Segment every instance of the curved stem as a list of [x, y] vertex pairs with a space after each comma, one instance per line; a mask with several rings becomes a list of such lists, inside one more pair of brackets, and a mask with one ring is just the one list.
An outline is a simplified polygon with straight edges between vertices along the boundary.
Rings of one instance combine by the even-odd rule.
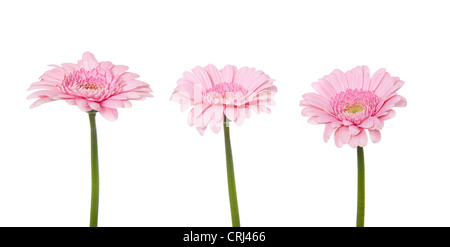
[[357, 221], [356, 226], [359, 227], [364, 227], [364, 222], [365, 200], [365, 180], [364, 159], [364, 155], [363, 148], [359, 146], [357, 148], [358, 176], [358, 189], [357, 196], [358, 194], [357, 201]]
[[238, 205], [236, 187], [235, 180], [233, 163], [231, 145], [229, 130], [228, 123], [228, 119], [224, 116], [224, 129], [225, 145], [226, 157], [227, 169], [228, 187], [230, 204], [232, 223], [232, 227], [240, 227], [240, 223]]
[[90, 227], [97, 227], [98, 219], [99, 192], [99, 177], [98, 154], [97, 135], [95, 118], [97, 111], [92, 110], [88, 112], [89, 116], [90, 125], [91, 143], [91, 168], [92, 184], [91, 199], [90, 222]]

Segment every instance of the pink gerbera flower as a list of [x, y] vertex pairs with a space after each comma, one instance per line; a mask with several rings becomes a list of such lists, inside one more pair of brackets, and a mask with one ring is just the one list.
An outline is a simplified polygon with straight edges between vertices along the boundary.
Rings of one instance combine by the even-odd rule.
[[274, 80], [261, 71], [257, 71], [253, 68], [244, 67], [239, 69], [231, 65], [226, 65], [220, 72], [215, 66], [211, 64], [203, 68], [198, 66], [190, 72], [185, 72], [182, 78], [178, 80], [177, 86], [172, 95], [171, 100], [180, 103], [182, 111], [191, 108], [188, 118], [188, 124], [196, 127], [200, 134], [203, 135], [208, 125], [214, 133], [218, 133], [222, 128], [223, 124], [224, 133], [228, 186], [232, 226], [235, 227], [240, 227], [240, 221], [234, 172], [234, 167], [231, 148], [230, 132], [229, 121], [233, 121], [240, 126], [243, 123], [244, 119], [249, 117], [251, 110], [258, 112], [270, 112], [269, 106], [274, 104], [273, 97], [277, 90], [273, 83]]
[[384, 121], [389, 119], [395, 116], [395, 111], [391, 108], [396, 107], [403, 107], [407, 104], [405, 98], [396, 93], [405, 84], [397, 77], [392, 77], [383, 69], [378, 70], [371, 78], [369, 68], [365, 66], [359, 66], [345, 73], [340, 70], [335, 70], [329, 75], [312, 84], [313, 88], [319, 93], [310, 93], [304, 94], [299, 106], [305, 106], [302, 112], [304, 116], [309, 117], [309, 122], [315, 124], [325, 124], [325, 129], [323, 137], [326, 143], [333, 132], [335, 143], [339, 148], [348, 143], [353, 148], [358, 146], [365, 147], [368, 141], [367, 130], [371, 140], [375, 143], [379, 142], [381, 137], [380, 131], [384, 125]]
[[61, 66], [53, 65], [55, 68], [46, 72], [41, 76], [41, 80], [32, 84], [29, 90], [39, 89], [30, 95], [28, 99], [39, 98], [30, 106], [32, 108], [51, 101], [60, 100], [66, 100], [69, 104], [76, 105], [83, 111], [87, 112], [89, 117], [91, 134], [91, 174], [92, 180], [90, 222], [90, 227], [96, 227], [98, 223], [99, 195], [99, 177], [97, 131], [95, 118], [98, 111], [104, 117], [109, 120], [114, 120], [118, 118], [117, 108], [122, 107], [130, 107], [132, 103], [128, 100], [138, 100], [153, 96], [149, 93], [152, 91], [147, 83], [135, 80], [140, 76], [134, 73], [126, 72], [129, 67], [122, 65], [115, 65], [110, 62], [100, 62], [99, 64], [93, 54], [86, 52], [77, 64], [65, 63]]
[[188, 124], [196, 127], [202, 136], [208, 126], [208, 124], [214, 133], [218, 133], [222, 129], [222, 125], [224, 121], [224, 116], [238, 125], [242, 124], [245, 118], [249, 118], [251, 110], [258, 112], [270, 112], [269, 106], [274, 104], [273, 97], [277, 90], [273, 84], [273, 80], [262, 71], [258, 71], [253, 68], [244, 67], [239, 69], [231, 65], [227, 65], [219, 71], [215, 66], [211, 64], [203, 68], [198, 66], [190, 72], [185, 72], [182, 78], [178, 80], [177, 85], [172, 95], [171, 100], [180, 103], [182, 112], [191, 107], [188, 117]]
[[102, 116], [109, 120], [115, 120], [119, 116], [116, 108], [132, 106], [130, 100], [140, 100], [146, 97], [152, 97], [151, 93], [152, 91], [147, 83], [137, 80], [138, 74], [127, 72], [128, 67], [123, 65], [115, 65], [108, 61], [99, 63], [92, 53], [84, 52], [82, 59], [77, 64], [69, 63], [65, 63], [60, 66], [52, 65], [55, 68], [46, 72], [40, 77], [41, 80], [32, 84], [29, 90], [39, 90], [28, 96], [28, 99], [39, 98], [30, 106], [33, 108], [47, 102], [58, 100], [66, 100], [69, 104], [76, 105], [83, 111], [88, 112], [92, 110], [98, 111]]

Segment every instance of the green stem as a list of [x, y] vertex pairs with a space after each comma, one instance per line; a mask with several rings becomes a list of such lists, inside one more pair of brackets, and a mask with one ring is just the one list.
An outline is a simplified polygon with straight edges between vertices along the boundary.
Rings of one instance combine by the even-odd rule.
[[224, 116], [224, 125], [223, 123], [224, 129], [225, 145], [226, 157], [227, 169], [228, 187], [230, 204], [232, 223], [232, 227], [240, 227], [239, 213], [238, 206], [236, 187], [235, 180], [233, 163], [231, 145], [229, 130], [228, 123], [228, 119]]
[[88, 112], [89, 116], [91, 135], [91, 168], [92, 184], [91, 199], [90, 222], [90, 227], [97, 227], [98, 219], [99, 192], [99, 177], [98, 154], [97, 135], [95, 118], [97, 111], [92, 110]]
[[359, 146], [357, 148], [358, 176], [358, 189], [357, 196], [358, 194], [357, 201], [357, 221], [356, 226], [359, 227], [364, 227], [364, 222], [365, 200], [365, 186], [364, 155], [363, 148]]

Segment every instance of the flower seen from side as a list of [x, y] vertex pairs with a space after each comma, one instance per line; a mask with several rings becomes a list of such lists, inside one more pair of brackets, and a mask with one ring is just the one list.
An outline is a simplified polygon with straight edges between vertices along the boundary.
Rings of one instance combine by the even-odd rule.
[[141, 100], [152, 96], [150, 87], [147, 83], [137, 80], [138, 74], [127, 72], [129, 66], [119, 65], [115, 65], [108, 61], [102, 62], [98, 62], [94, 55], [89, 52], [85, 52], [80, 60], [76, 64], [70, 63], [64, 63], [60, 66], [51, 64], [54, 68], [46, 72], [40, 77], [40, 81], [33, 83], [29, 89], [37, 91], [28, 96], [28, 99], [38, 99], [30, 106], [33, 108], [45, 103], [57, 100], [64, 100], [69, 104], [78, 106], [83, 111], [88, 112], [93, 110], [97, 111], [104, 117], [109, 120], [115, 120], [118, 116], [117, 108], [131, 107], [131, 100]]

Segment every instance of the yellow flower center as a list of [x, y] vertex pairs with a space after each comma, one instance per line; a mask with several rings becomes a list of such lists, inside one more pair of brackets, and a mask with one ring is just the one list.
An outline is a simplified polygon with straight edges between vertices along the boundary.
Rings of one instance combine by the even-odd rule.
[[100, 89], [100, 86], [93, 83], [86, 83], [86, 84], [79, 86], [82, 88], [86, 90], [88, 90], [95, 91]]
[[344, 111], [351, 114], [361, 113], [360, 112], [364, 111], [364, 107], [360, 105], [356, 104], [357, 105], [353, 105], [349, 107]]

